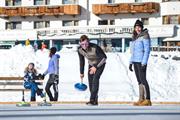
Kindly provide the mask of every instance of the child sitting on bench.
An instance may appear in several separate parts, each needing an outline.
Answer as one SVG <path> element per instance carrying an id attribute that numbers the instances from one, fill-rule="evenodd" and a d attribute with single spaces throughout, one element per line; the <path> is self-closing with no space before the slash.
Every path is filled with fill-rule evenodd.
<path id="1" fill-rule="evenodd" d="M 27 67 L 25 68 L 24 75 L 25 73 L 24 78 L 24 87 L 27 89 L 31 89 L 31 99 L 29 100 L 34 101 L 36 101 L 36 92 L 38 96 L 39 94 L 43 99 L 45 96 L 42 91 L 42 90 L 38 88 L 39 83 L 34 81 L 37 80 L 41 78 L 41 77 L 40 73 L 37 77 L 37 69 L 36 71 L 34 63 L 29 63 Z"/>

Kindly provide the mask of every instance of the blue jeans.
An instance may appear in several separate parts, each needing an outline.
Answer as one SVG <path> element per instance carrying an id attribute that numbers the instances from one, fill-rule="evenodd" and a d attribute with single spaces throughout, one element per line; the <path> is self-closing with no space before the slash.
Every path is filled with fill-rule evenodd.
<path id="1" fill-rule="evenodd" d="M 37 83 L 35 82 L 29 82 L 25 81 L 24 83 L 24 87 L 27 89 L 31 89 L 31 97 L 36 97 L 36 93 L 42 97 L 44 97 L 43 93 L 42 92 L 38 87 Z"/>

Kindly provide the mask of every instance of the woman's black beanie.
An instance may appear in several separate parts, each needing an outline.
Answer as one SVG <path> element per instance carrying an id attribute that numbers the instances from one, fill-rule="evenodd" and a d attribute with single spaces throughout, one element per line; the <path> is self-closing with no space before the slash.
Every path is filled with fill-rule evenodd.
<path id="1" fill-rule="evenodd" d="M 143 27 L 143 22 L 139 20 L 136 20 L 135 24 L 134 25 L 134 29 L 136 26 L 140 26 L 143 30 L 144 25 Z"/>

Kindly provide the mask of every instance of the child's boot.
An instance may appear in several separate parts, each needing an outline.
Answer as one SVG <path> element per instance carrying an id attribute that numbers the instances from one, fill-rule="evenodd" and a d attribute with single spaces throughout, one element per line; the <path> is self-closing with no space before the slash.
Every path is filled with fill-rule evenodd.
<path id="1" fill-rule="evenodd" d="M 36 98 L 35 97 L 31 97 L 31 101 L 36 101 Z"/>

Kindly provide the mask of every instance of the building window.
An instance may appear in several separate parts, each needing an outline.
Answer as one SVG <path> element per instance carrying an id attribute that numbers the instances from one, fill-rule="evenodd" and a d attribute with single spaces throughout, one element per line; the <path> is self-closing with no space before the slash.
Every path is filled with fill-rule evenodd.
<path id="1" fill-rule="evenodd" d="M 63 0 L 62 3 L 65 4 L 78 4 L 78 0 Z"/>
<path id="2" fill-rule="evenodd" d="M 6 27 L 7 31 L 9 28 L 10 30 L 17 29 L 21 29 L 22 25 L 21 22 L 6 22 Z"/>
<path id="3" fill-rule="evenodd" d="M 98 25 L 115 25 L 115 21 L 113 20 L 99 20 L 98 23 Z"/>
<path id="4" fill-rule="evenodd" d="M 142 21 L 144 25 L 149 25 L 149 18 L 141 18 L 141 22 Z"/>
<path id="5" fill-rule="evenodd" d="M 180 24 L 180 16 L 176 15 L 171 15 L 173 16 L 163 16 L 163 24 Z"/>
<path id="6" fill-rule="evenodd" d="M 69 21 L 65 21 L 61 22 L 63 23 L 63 26 L 78 26 L 78 21 L 71 21 L 67 20 Z"/>
<path id="7" fill-rule="evenodd" d="M 163 2 L 175 1 L 180 1 L 180 0 L 163 0 Z"/>
<path id="8" fill-rule="evenodd" d="M 113 4 L 111 3 L 115 3 L 115 0 L 108 0 L 108 3 Z"/>
<path id="9" fill-rule="evenodd" d="M 50 0 L 46 0 L 45 3 L 46 5 L 50 5 Z"/>
<path id="10" fill-rule="evenodd" d="M 178 24 L 178 16 L 177 15 L 175 16 L 170 16 L 170 24 Z"/>
<path id="11" fill-rule="evenodd" d="M 5 3 L 6 6 L 21 6 L 21 0 L 6 0 Z"/>
<path id="12" fill-rule="evenodd" d="M 142 0 L 135 0 L 135 2 L 142 2 Z"/>
<path id="13" fill-rule="evenodd" d="M 163 24 L 169 24 L 170 23 L 169 20 L 169 16 L 163 16 Z"/>
<path id="14" fill-rule="evenodd" d="M 50 22 L 48 21 L 35 21 L 34 24 L 34 29 L 45 28 L 50 27 Z"/>
<path id="15" fill-rule="evenodd" d="M 50 0 L 34 0 L 34 5 L 49 5 L 50 4 Z"/>

